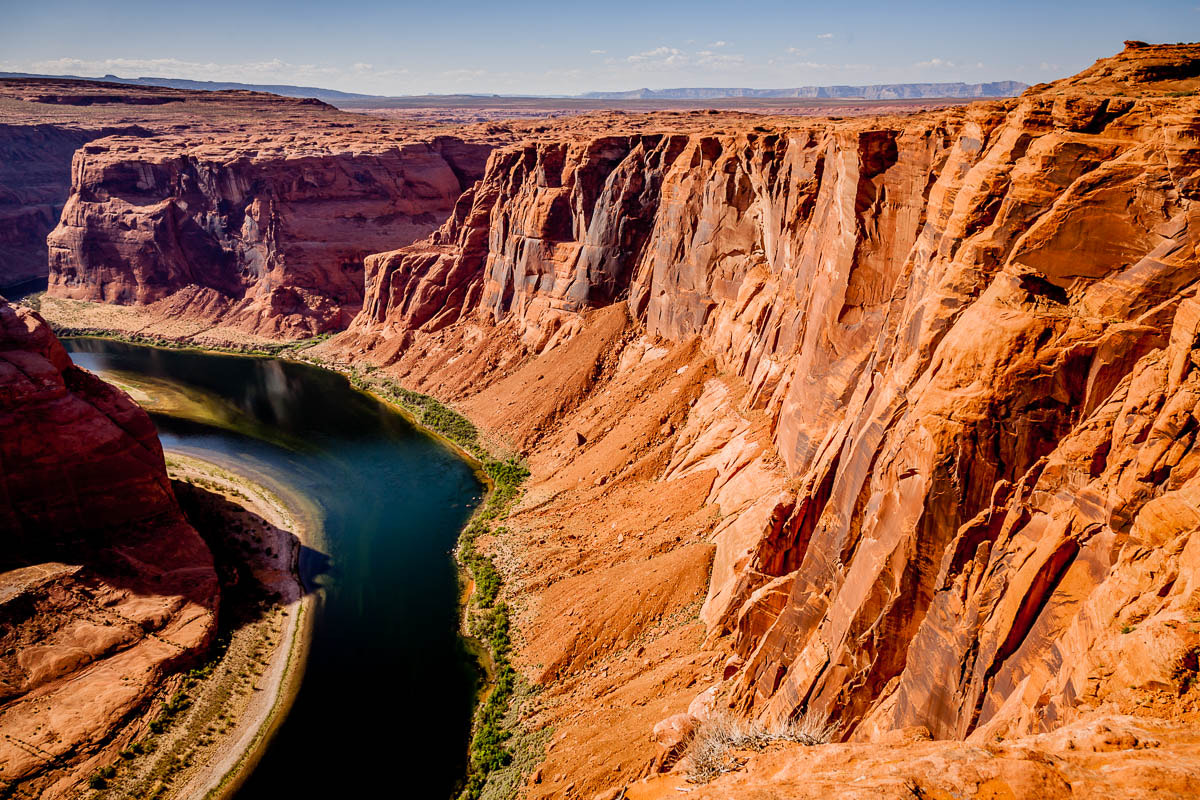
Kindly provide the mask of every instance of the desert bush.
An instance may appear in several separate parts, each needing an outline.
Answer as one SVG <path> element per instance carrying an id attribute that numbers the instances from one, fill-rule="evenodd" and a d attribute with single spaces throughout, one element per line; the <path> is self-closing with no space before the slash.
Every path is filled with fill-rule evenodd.
<path id="1" fill-rule="evenodd" d="M 500 598 L 503 580 L 491 557 L 475 549 L 478 537 L 492 532 L 492 522 L 503 518 L 520 493 L 520 487 L 530 474 L 527 466 L 517 458 L 495 458 L 480 441 L 478 431 L 470 420 L 430 396 L 409 390 L 368 370 L 367 374 L 353 370 L 348 378 L 357 388 L 378 393 L 407 410 L 425 427 L 447 438 L 478 459 L 492 484 L 488 498 L 459 536 L 458 560 L 473 576 L 476 588 L 470 603 L 479 612 L 470 614 L 472 632 L 490 648 L 494 669 L 494 680 L 486 700 L 477 710 L 469 754 L 469 768 L 466 782 L 459 797 L 464 800 L 477 800 L 488 782 L 488 775 L 512 763 L 512 755 L 506 744 L 512 734 L 506 721 L 518 676 L 510 661 L 511 642 L 509 608 Z"/>
<path id="2" fill-rule="evenodd" d="M 737 768 L 738 763 L 734 758 L 734 752 L 740 750 L 759 750 L 778 742 L 790 742 L 810 746 L 832 742 L 837 735 L 839 726 L 828 722 L 814 714 L 806 712 L 799 720 L 765 724 L 736 718 L 728 714 L 715 714 L 697 725 L 685 752 L 688 780 L 694 783 L 705 783 Z"/>
<path id="3" fill-rule="evenodd" d="M 471 565 L 475 577 L 478 594 L 477 600 L 480 607 L 489 608 L 493 605 L 498 594 L 501 584 L 501 578 L 491 559 L 476 554 Z"/>
<path id="4" fill-rule="evenodd" d="M 530 476 L 529 468 L 515 459 L 503 460 L 492 459 L 485 462 L 484 467 L 485 471 L 497 486 L 518 486 Z"/>

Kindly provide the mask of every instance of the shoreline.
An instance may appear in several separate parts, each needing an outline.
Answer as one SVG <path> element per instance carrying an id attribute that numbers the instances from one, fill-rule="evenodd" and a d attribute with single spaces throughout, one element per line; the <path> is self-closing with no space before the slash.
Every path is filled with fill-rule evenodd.
<path id="1" fill-rule="evenodd" d="M 63 325 L 44 315 L 42 309 L 34 308 L 46 320 L 58 338 L 87 338 L 108 340 L 136 346 L 247 358 L 266 358 L 318 368 L 341 375 L 349 381 L 353 389 L 367 395 L 397 412 L 417 429 L 451 449 L 472 467 L 478 478 L 488 489 L 484 497 L 494 488 L 492 479 L 484 470 L 484 462 L 475 454 L 450 437 L 428 426 L 410 409 L 370 388 L 365 388 L 354 380 L 360 375 L 342 363 L 306 357 L 300 354 L 331 338 L 328 334 L 310 338 L 271 344 L 240 345 L 196 342 L 191 334 L 172 336 L 148 332 L 86 326 L 78 327 Z"/>
<path id="2" fill-rule="evenodd" d="M 232 347 L 200 345 L 184 337 L 174 338 L 142 333 L 131 334 L 117 330 L 61 327 L 48 320 L 59 338 L 90 338 L 116 341 L 137 346 L 248 358 L 270 358 L 333 372 L 346 378 L 352 390 L 362 393 L 398 413 L 419 431 L 451 450 L 471 467 L 475 477 L 486 487 L 477 510 L 484 508 L 496 489 L 495 482 L 478 456 L 450 437 L 424 424 L 411 409 L 356 380 L 358 373 L 340 363 L 302 357 L 299 353 L 319 343 L 311 340 L 300 340 L 282 347 L 276 352 L 237 349 Z M 468 565 L 461 559 L 457 542 L 453 552 L 459 579 L 468 586 L 460 597 L 460 615 L 459 632 L 474 655 L 486 657 L 487 664 L 480 657 L 480 666 L 489 683 L 494 675 L 494 661 L 487 643 L 471 633 L 468 621 L 469 607 L 475 587 Z M 113 382 L 128 393 L 131 387 L 122 385 L 119 380 Z M 481 698 L 486 698 L 486 684 L 479 693 Z"/>
<path id="3" fill-rule="evenodd" d="M 187 447 L 164 449 L 167 472 L 185 516 L 208 542 L 216 564 L 231 577 L 223 580 L 222 623 L 205 660 L 189 671 L 175 673 L 164 680 L 149 705 L 116 740 L 120 758 L 102 774 L 110 783 L 93 796 L 121 800 L 228 800 L 261 756 L 298 693 L 311 643 L 316 593 L 307 591 L 299 568 L 301 549 L 315 545 L 320 533 L 320 513 L 280 481 L 215 452 Z"/>
<path id="4" fill-rule="evenodd" d="M 501 474 L 502 487 L 488 469 L 495 464 L 516 465 L 515 458 L 496 455 L 494 441 L 490 447 L 479 441 L 469 441 L 471 448 L 426 423 L 398 397 L 387 396 L 384 392 L 404 391 L 398 384 L 378 386 L 370 371 L 362 372 L 350 365 L 306 356 L 303 352 L 327 339 L 328 335 L 272 345 L 268 347 L 196 342 L 190 334 L 174 337 L 148 332 L 145 327 L 136 331 L 62 325 L 48 319 L 57 336 L 69 338 L 100 338 L 139 346 L 189 350 L 209 354 L 276 359 L 334 372 L 345 378 L 352 388 L 397 412 L 418 430 L 451 450 L 468 464 L 486 490 L 480 503 L 460 534 L 452 553 L 459 579 L 464 586 L 460 599 L 458 634 L 477 663 L 481 680 L 474 699 L 474 709 L 468 752 L 472 751 L 480 723 L 479 716 L 493 697 L 499 666 L 511 671 L 506 654 L 497 652 L 493 641 L 474 634 L 470 623 L 472 604 L 479 594 L 472 566 L 463 555 L 463 536 L 476 521 L 487 521 L 506 516 L 524 476 L 518 477 L 515 483 L 510 475 Z M 250 744 L 258 753 L 248 753 L 231 766 L 229 775 L 202 796 L 204 800 L 226 800 L 243 781 L 257 761 L 278 724 L 269 718 L 263 722 L 271 727 L 262 741 Z M 472 425 L 471 421 L 450 407 L 441 406 Z M 474 782 L 471 769 L 463 777 L 468 786 Z M 440 405 L 434 398 L 411 393 Z M 481 609 L 486 615 L 492 612 L 490 605 Z"/>
<path id="5" fill-rule="evenodd" d="M 235 730 L 216 745 L 216 752 L 204 767 L 173 793 L 185 799 L 226 800 L 235 793 L 261 758 L 298 694 L 311 644 L 316 594 L 306 591 L 299 569 L 299 553 L 302 546 L 315 547 L 319 525 L 312 509 L 304 509 L 296 497 L 287 498 L 288 491 L 279 482 L 221 454 L 192 448 L 165 450 L 169 461 L 195 469 L 206 477 L 222 479 L 255 493 L 261 502 L 249 501 L 250 510 L 263 510 L 264 502 L 290 516 L 290 533 L 296 537 L 295 550 L 291 553 L 292 575 L 297 595 L 282 607 L 288 614 L 285 635 L 270 657 L 265 675 L 270 677 L 266 687 L 261 687 L 262 702 L 252 702 Z"/>

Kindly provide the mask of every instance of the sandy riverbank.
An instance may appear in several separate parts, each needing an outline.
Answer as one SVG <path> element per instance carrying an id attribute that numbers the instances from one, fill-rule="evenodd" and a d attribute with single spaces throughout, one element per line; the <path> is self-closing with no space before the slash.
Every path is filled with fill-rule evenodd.
<path id="1" fill-rule="evenodd" d="M 230 623 L 223 630 L 222 653 L 209 664 L 168 681 L 162 696 L 142 721 L 144 729 L 131 734 L 122 755 L 123 764 L 99 798 L 218 799 L 229 797 L 252 768 L 293 701 L 301 679 L 310 636 L 314 595 L 306 594 L 296 573 L 301 546 L 316 547 L 321 523 L 316 509 L 273 479 L 208 451 L 167 451 L 167 466 L 181 504 L 194 524 L 209 541 L 224 579 L 231 581 L 221 602 Z"/>
<path id="2" fill-rule="evenodd" d="M 58 298 L 39 293 L 26 298 L 20 302 L 36 310 L 56 328 L 69 328 L 83 335 L 94 333 L 111 335 L 116 334 L 130 337 L 143 336 L 171 341 L 184 342 L 201 349 L 209 348 L 222 349 L 227 348 L 253 350 L 261 348 L 272 349 L 281 346 L 279 341 L 234 329 L 224 328 L 205 322 L 181 320 L 172 312 L 158 313 L 153 308 L 142 306 L 126 306 Z"/>
<path id="3" fill-rule="evenodd" d="M 165 797 L 219 799 L 231 796 L 260 758 L 270 737 L 294 700 L 311 631 L 312 614 L 304 614 L 314 601 L 306 599 L 299 610 L 307 625 L 279 634 L 297 641 L 299 670 L 289 674 L 289 661 L 273 662 L 262 678 L 268 685 L 254 688 L 276 699 L 275 705 L 261 702 L 248 711 L 248 720 L 231 733 L 222 726 L 217 732 L 221 743 L 204 754 L 207 763 L 204 769 L 190 771 Z M 242 410 L 215 395 L 190 387 L 183 392 L 172 384 L 135 373 L 108 370 L 103 375 L 148 410 L 270 440 Z M 468 463 L 490 496 L 496 487 L 481 458 L 495 459 L 499 456 L 479 456 L 445 433 L 426 426 L 418 412 L 396 399 L 395 390 L 346 364 L 332 363 L 310 355 L 303 347 L 312 342 L 270 354 L 273 358 L 300 363 L 345 375 L 357 390 L 405 417 L 409 422 Z M 469 623 L 471 599 L 476 587 L 461 559 L 457 560 L 464 585 L 460 598 L 460 635 L 480 667 L 484 678 L 476 696 L 477 705 L 487 701 L 494 686 L 496 664 L 488 642 L 475 636 Z M 207 466 L 235 473 L 232 489 L 241 481 L 255 487 L 267 482 L 276 493 L 287 495 L 288 491 L 269 476 L 255 473 L 247 465 L 230 461 L 223 454 L 207 451 L 191 451 L 202 460 L 214 459 L 221 463 Z M 233 343 L 215 344 L 184 336 L 171 336 L 150 326 L 137 332 L 145 346 L 184 347 L 200 350 L 237 346 Z M 76 335 L 122 340 L 127 331 L 90 326 Z M 509 459 L 513 451 L 489 439 L 483 446 L 489 454 L 502 450 Z M 173 468 L 172 477 L 210 479 L 211 468 L 192 475 L 177 474 Z M 64 309 L 51 303 L 50 318 Z M 292 442 L 278 441 L 284 448 L 297 449 Z M 233 355 L 256 356 L 265 354 L 245 351 Z M 321 532 L 320 524 L 307 527 L 309 532 Z M 286 511 L 288 502 L 274 503 Z M 303 498 L 288 497 L 289 501 L 303 502 Z M 304 541 L 319 550 L 321 545 Z M 277 649 L 272 658 L 281 658 Z"/>

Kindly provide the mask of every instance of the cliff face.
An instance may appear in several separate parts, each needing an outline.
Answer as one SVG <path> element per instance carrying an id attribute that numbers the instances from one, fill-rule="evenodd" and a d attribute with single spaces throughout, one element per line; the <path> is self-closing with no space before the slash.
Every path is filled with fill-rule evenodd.
<path id="1" fill-rule="evenodd" d="M 1063 796 L 1103 782 L 1108 763 L 1051 761 L 1076 745 L 1125 753 L 1147 746 L 1147 734 L 1092 735 L 1123 713 L 1157 718 L 1154 736 L 1192 747 L 1181 728 L 1199 717 L 1200 587 L 1197 582 L 1197 469 L 1197 191 L 1200 163 L 1200 47 L 1132 45 L 1077 76 L 1007 100 L 906 116 L 831 120 L 695 114 L 578 120 L 492 152 L 480 179 L 453 203 L 451 186 L 425 195 L 450 215 L 428 239 L 366 257 L 362 309 L 347 331 L 312 352 L 380 367 L 407 385 L 446 398 L 529 457 L 535 480 L 500 538 L 489 542 L 520 605 L 523 670 L 548 688 L 527 722 L 557 729 L 530 797 L 583 797 L 673 765 L 677 752 L 658 749 L 646 733 L 666 716 L 682 724 L 721 706 L 764 721 L 806 715 L 838 723 L 843 739 L 890 742 L 899 730 L 985 745 L 1007 737 L 1018 756 L 980 768 L 971 782 L 1020 795 L 1035 777 Z M 93 167 L 86 152 L 76 162 L 78 193 L 57 234 L 55 293 L 146 302 L 187 282 L 220 295 L 246 327 L 282 333 L 329 328 L 358 301 L 306 285 L 312 274 L 283 256 L 318 245 L 284 222 L 278 188 L 305 172 L 242 160 L 144 154 L 112 139 Z M 1161 760 L 1129 785 L 1188 788 Z M 267 171 L 268 201 L 241 187 L 244 164 Z M 108 263 L 87 246 L 86 230 L 124 255 Z M 237 197 L 247 211 L 235 226 L 214 198 Z M 937 751 L 949 759 L 978 751 L 958 744 Z M 272 299 L 304 285 L 296 307 Z M 861 757 L 864 749 L 840 749 L 828 758 Z"/>
<path id="2" fill-rule="evenodd" d="M 482 180 L 460 198 L 453 215 L 430 240 L 366 259 L 368 298 L 355 326 L 357 332 L 379 325 L 402 330 L 436 330 L 479 311 L 494 321 L 513 319 L 532 348 L 540 350 L 564 322 L 577 321 L 580 310 L 612 303 L 629 286 L 630 270 L 646 244 L 664 174 L 686 145 L 686 136 L 629 135 L 570 142 L 532 143 L 494 153 Z"/>
<path id="3" fill-rule="evenodd" d="M 90 140 L 121 133 L 137 136 L 138 130 L 132 127 L 89 130 L 51 125 L 0 125 L 0 266 L 0 287 L 44 277 L 47 272 L 48 256 L 46 237 L 57 223 L 70 189 L 70 163 L 75 150 Z"/>
<path id="4" fill-rule="evenodd" d="M 144 137 L 186 131 L 231 131 L 252 118 L 261 132 L 281 125 L 305 131 L 323 127 L 341 114 L 321 103 L 250 92 L 191 92 L 161 87 L 125 86 L 78 80 L 0 78 L 0 288 L 48 276 L 47 234 L 56 226 L 71 189 L 71 157 L 86 142 L 115 135 Z"/>
<path id="5" fill-rule="evenodd" d="M 595 486 L 655 485 L 666 504 L 689 475 L 715 475 L 705 498 L 727 516 L 703 535 L 716 548 L 702 616 L 709 646 L 730 648 L 718 692 L 735 710 L 768 719 L 814 714 L 840 723 L 845 736 L 872 740 L 894 729 L 921 725 L 937 738 L 1015 736 L 1054 729 L 1100 707 L 1174 716 L 1194 708 L 1195 653 L 1200 652 L 1196 498 L 1197 309 L 1200 50 L 1195 46 L 1132 45 L 1077 76 L 1006 101 L 899 119 L 741 125 L 716 133 L 613 136 L 533 143 L 493 153 L 484 177 L 433 239 L 369 259 L 365 310 L 328 351 L 385 365 L 408 383 L 453 399 L 531 454 L 539 500 L 562 508 Z M 645 371 L 688 342 L 697 346 L 678 371 L 710 363 L 716 377 L 642 422 L 639 409 L 670 383 Z M 587 612 L 581 610 L 564 665 L 587 669 Z M 603 334 L 611 315 L 586 312 L 623 300 L 632 326 Z M 515 574 L 538 568 L 545 528 Z M 544 508 L 534 504 L 529 524 L 546 524 Z M 640 390 L 632 406 L 611 399 Z"/>
<path id="6" fill-rule="evenodd" d="M 120 724 L 153 693 L 164 670 L 203 651 L 215 631 L 218 581 L 207 545 L 181 515 L 167 478 L 162 450 L 149 417 L 122 392 L 75 366 L 48 327 L 35 313 L 0 302 L 0 536 L 0 757 L 0 785 L 53 797 L 71 791 L 87 761 Z"/>
<path id="7" fill-rule="evenodd" d="M 48 236 L 51 296 L 145 306 L 172 297 L 172 313 L 207 317 L 242 330 L 286 337 L 310 335 L 343 328 L 361 307 L 363 292 L 362 258 L 386 245 L 427 236 L 446 216 L 465 187 L 477 180 L 490 147 L 446 137 L 397 145 L 339 149 L 335 143 L 312 149 L 283 140 L 238 146 L 193 144 L 167 139 L 147 143 L 115 137 L 77 151 L 72 167 L 72 191 L 57 228 Z"/>

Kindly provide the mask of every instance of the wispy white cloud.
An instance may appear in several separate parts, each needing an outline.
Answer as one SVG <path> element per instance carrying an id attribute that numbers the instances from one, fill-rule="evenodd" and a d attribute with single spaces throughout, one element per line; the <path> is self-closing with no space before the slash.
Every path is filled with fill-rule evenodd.
<path id="1" fill-rule="evenodd" d="M 719 41 L 711 42 L 709 46 L 713 48 L 719 48 L 727 46 L 727 42 L 723 40 L 717 40 Z"/>
<path id="2" fill-rule="evenodd" d="M 594 55 L 604 55 L 609 52 L 605 49 L 593 49 L 589 52 Z"/>
<path id="3" fill-rule="evenodd" d="M 447 70 L 439 73 L 441 77 L 454 81 L 466 81 L 475 80 L 489 76 L 489 71 L 482 69 L 473 69 L 459 68 L 461 69 Z"/>
<path id="4" fill-rule="evenodd" d="M 793 71 L 832 72 L 860 73 L 877 69 L 876 65 L 860 63 L 832 63 L 809 60 L 771 59 L 768 63 L 781 69 Z M 788 48 L 788 52 L 793 55 L 805 55 L 807 51 L 797 48 Z"/>
<path id="5" fill-rule="evenodd" d="M 650 50 L 627 56 L 624 60 L 631 64 L 653 64 L 672 65 L 681 61 L 684 57 L 683 51 L 677 48 L 662 46 Z"/>
<path id="6" fill-rule="evenodd" d="M 816 38 L 823 40 L 829 40 L 835 38 L 835 34 L 831 33 L 820 33 L 822 34 L 817 34 Z"/>
<path id="7" fill-rule="evenodd" d="M 938 57 L 936 57 L 913 64 L 914 68 L 926 70 L 930 69 L 935 70 L 979 70 L 985 68 L 985 63 L 981 61 L 964 63 Z"/>
<path id="8" fill-rule="evenodd" d="M 851 63 L 839 63 L 835 64 L 806 61 L 795 65 L 801 68 L 819 71 L 866 72 L 877 68 L 871 64 Z"/>
<path id="9" fill-rule="evenodd" d="M 740 67 L 747 61 L 743 55 L 728 53 L 719 53 L 711 49 L 689 51 L 667 46 L 661 46 L 656 48 L 627 56 L 621 61 L 639 71 L 676 70 L 685 68 L 724 69 L 732 69 Z M 616 60 L 610 59 L 609 63 L 620 63 Z"/>

